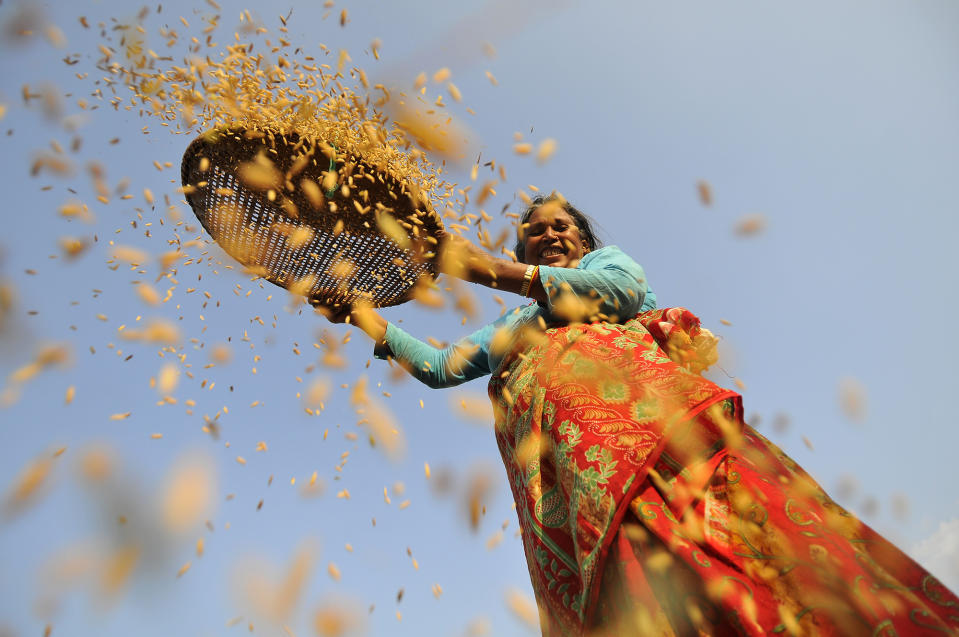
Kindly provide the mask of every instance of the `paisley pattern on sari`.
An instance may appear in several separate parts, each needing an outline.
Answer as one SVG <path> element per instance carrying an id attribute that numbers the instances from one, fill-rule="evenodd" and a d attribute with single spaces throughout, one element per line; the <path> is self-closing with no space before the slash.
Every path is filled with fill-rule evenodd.
<path id="1" fill-rule="evenodd" d="M 742 424 L 741 398 L 698 375 L 697 350 L 708 334 L 688 310 L 674 308 L 644 313 L 623 324 L 601 323 L 569 325 L 520 336 L 489 383 L 496 418 L 496 436 L 516 503 L 525 551 L 545 635 L 620 634 L 871 634 L 880 635 L 915 634 L 922 630 L 959 632 L 959 600 L 914 562 L 834 503 L 804 471 L 756 432 Z"/>
<path id="2" fill-rule="evenodd" d="M 565 326 L 522 337 L 492 377 L 489 388 L 496 415 L 496 439 L 505 463 L 524 536 L 524 545 L 537 597 L 547 615 L 565 626 L 584 625 L 597 590 L 594 584 L 613 533 L 663 447 L 667 433 L 713 405 L 730 398 L 738 406 L 739 396 L 689 372 L 665 355 L 640 319 L 621 324 L 600 323 Z M 647 315 L 662 316 L 662 310 Z"/>

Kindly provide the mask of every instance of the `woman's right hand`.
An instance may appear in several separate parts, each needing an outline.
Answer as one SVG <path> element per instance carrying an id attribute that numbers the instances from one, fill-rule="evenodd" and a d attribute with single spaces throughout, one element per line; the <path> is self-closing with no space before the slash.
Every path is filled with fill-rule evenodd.
<path id="1" fill-rule="evenodd" d="M 332 323 L 345 323 L 350 316 L 353 308 L 347 305 L 343 305 L 337 308 L 332 308 L 322 304 L 321 302 L 313 299 L 308 299 L 307 302 L 313 307 L 315 312 L 321 315 Z"/>

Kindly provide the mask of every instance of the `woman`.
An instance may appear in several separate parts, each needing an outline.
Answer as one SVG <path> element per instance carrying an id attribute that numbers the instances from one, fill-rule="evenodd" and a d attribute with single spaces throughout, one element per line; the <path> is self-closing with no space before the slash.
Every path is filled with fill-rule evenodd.
<path id="1" fill-rule="evenodd" d="M 521 218 L 515 262 L 494 258 L 458 236 L 446 240 L 442 267 L 448 275 L 534 299 L 442 351 L 420 342 L 371 310 L 354 310 L 350 318 L 375 340 L 377 357 L 392 357 L 430 387 L 449 387 L 491 373 L 489 391 L 496 415 L 496 436 L 517 506 L 524 545 L 544 635 L 833 634 L 891 635 L 959 632 L 959 599 L 922 568 L 833 502 L 800 467 L 742 421 L 741 397 L 702 378 L 714 340 L 685 309 L 658 310 L 642 268 L 614 246 L 601 248 L 586 216 L 558 196 L 536 198 Z M 346 313 L 330 316 L 331 321 L 347 320 Z"/>

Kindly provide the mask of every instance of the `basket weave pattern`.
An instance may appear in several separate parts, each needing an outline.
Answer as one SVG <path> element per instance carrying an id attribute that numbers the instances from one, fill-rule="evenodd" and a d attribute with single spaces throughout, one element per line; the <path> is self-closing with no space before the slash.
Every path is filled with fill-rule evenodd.
<path id="1" fill-rule="evenodd" d="M 368 165 L 354 155 L 336 157 L 337 183 L 332 197 L 309 198 L 302 185 L 304 178 L 322 184 L 324 171 L 330 170 L 330 159 L 316 144 L 293 135 L 272 135 L 233 129 L 200 136 L 185 152 L 180 172 L 188 202 L 202 225 L 227 253 L 261 277 L 331 307 L 350 305 L 361 299 L 373 306 L 394 305 L 408 300 L 411 290 L 421 276 L 437 276 L 432 260 L 441 224 L 427 204 L 389 175 Z M 260 153 L 268 158 L 282 179 L 271 188 L 252 187 L 241 179 L 241 167 L 255 160 Z M 408 234 L 410 249 L 401 247 L 378 229 L 377 217 L 388 213 Z"/>

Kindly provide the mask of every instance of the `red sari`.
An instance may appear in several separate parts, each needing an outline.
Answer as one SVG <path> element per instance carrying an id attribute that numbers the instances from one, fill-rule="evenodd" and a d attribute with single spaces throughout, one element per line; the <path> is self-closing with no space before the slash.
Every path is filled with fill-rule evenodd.
<path id="1" fill-rule="evenodd" d="M 652 634 L 660 635 L 861 634 L 884 635 L 959 633 L 959 599 L 922 568 L 839 506 L 799 467 L 771 443 L 743 423 L 741 397 L 699 376 L 693 346 L 700 335 L 698 320 L 686 310 L 677 308 L 644 313 L 624 324 L 600 323 L 558 327 L 520 338 L 491 379 L 489 389 L 496 414 L 496 436 L 516 503 L 527 560 L 545 635 Z"/>

